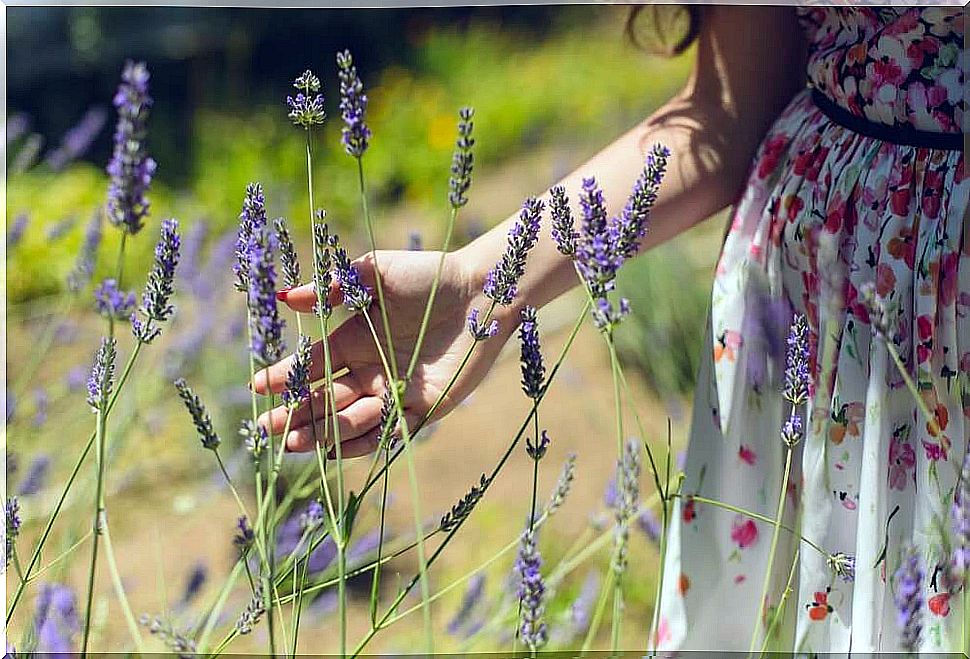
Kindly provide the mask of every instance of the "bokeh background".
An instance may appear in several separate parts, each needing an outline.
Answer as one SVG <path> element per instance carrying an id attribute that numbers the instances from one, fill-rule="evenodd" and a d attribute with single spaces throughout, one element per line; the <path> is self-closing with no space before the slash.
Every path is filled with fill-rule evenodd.
<path id="1" fill-rule="evenodd" d="M 111 102 L 125 58 L 146 60 L 152 73 L 148 149 L 159 164 L 148 227 L 128 245 L 125 286 L 137 289 L 145 279 L 160 218 L 179 217 L 185 238 L 175 320 L 144 356 L 111 421 L 109 510 L 121 568 L 136 613 L 159 614 L 189 629 L 217 592 L 232 563 L 235 508 L 174 394 L 172 379 L 185 376 L 208 403 L 224 439 L 231 473 L 247 482 L 249 466 L 234 434 L 248 404 L 242 299 L 232 289 L 229 268 L 238 213 L 247 182 L 263 182 L 270 216 L 286 216 L 308 263 L 303 133 L 287 122 L 284 100 L 296 75 L 310 67 L 322 78 L 329 116 L 315 151 L 316 200 L 349 244 L 364 248 L 354 164 L 340 149 L 334 53 L 350 47 L 368 91 L 373 141 L 365 162 L 381 247 L 404 248 L 415 231 L 430 250 L 440 243 L 447 215 L 448 173 L 459 107 L 475 107 L 476 163 L 470 202 L 459 218 L 457 243 L 472 240 L 651 112 L 684 82 L 692 54 L 669 59 L 645 54 L 624 37 L 627 7 L 579 6 L 326 10 L 197 8 L 7 7 L 7 488 L 20 496 L 25 524 L 22 545 L 28 553 L 93 425 L 82 387 L 104 323 L 94 312 L 91 286 L 73 296 L 65 285 L 92 217 L 104 200 L 114 118 Z M 665 447 L 669 418 L 675 453 L 683 445 L 713 266 L 724 224 L 714 219 L 627 265 L 620 286 L 634 308 L 617 337 L 650 443 Z M 551 489 L 567 453 L 578 453 L 576 489 L 563 512 L 543 531 L 540 545 L 551 570 L 571 551 L 601 534 L 610 514 L 603 500 L 615 466 L 609 362 L 601 338 L 586 326 L 543 406 L 542 421 L 554 439 L 540 479 L 544 493 Z M 427 433 L 418 455 L 423 512 L 435 520 L 495 463 L 530 407 L 518 391 L 517 348 L 512 345 L 480 388 L 462 407 Z M 435 591 L 484 562 L 519 533 L 528 507 L 531 465 L 523 450 L 511 463 L 431 575 Z M 505 600 L 513 555 L 507 553 L 484 571 L 487 602 L 469 623 L 450 628 L 464 586 L 448 593 L 434 604 L 442 651 L 505 649 L 511 624 L 479 624 Z M 42 580 L 83 590 L 87 545 L 93 465 L 88 465 L 44 556 Z M 635 534 L 625 637 L 631 647 L 645 646 L 655 576 L 656 545 L 649 532 Z M 605 550 L 566 574 L 548 611 L 556 647 L 572 647 L 578 623 L 576 603 L 609 564 Z M 118 650 L 128 641 L 105 573 L 99 581 L 94 649 Z M 557 354 L 581 305 L 581 295 L 566 295 L 539 314 L 547 360 Z M 332 594 L 324 593 L 311 609 L 300 644 L 303 651 L 332 651 L 335 628 Z M 391 530 L 403 540 L 412 526 L 406 475 L 392 477 Z M 374 650 L 407 650 L 419 639 L 420 615 L 381 634 Z M 111 276 L 119 235 L 106 225 L 94 281 Z M 13 641 L 32 627 L 34 585 L 13 621 Z M 389 584 L 412 574 L 415 560 L 405 555 L 388 569 Z M 377 509 L 364 507 L 360 556 Z M 232 650 L 260 649 L 260 629 Z M 350 483 L 360 482 L 369 463 L 352 465 Z M 351 638 L 365 630 L 364 608 L 355 618 Z M 245 606 L 245 592 L 227 610 L 231 617 Z M 364 607 L 370 581 L 365 577 L 358 598 Z M 301 457 L 292 457 L 288 476 L 299 470 Z"/>

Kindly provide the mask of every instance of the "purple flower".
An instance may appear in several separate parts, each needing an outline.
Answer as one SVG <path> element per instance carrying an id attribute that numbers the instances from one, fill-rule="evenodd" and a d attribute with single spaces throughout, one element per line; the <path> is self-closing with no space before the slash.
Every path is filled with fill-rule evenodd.
<path id="1" fill-rule="evenodd" d="M 317 93 L 320 89 L 320 80 L 308 69 L 296 79 L 293 85 L 300 92 L 294 97 L 287 96 L 286 102 L 289 109 L 288 116 L 295 125 L 303 127 L 308 130 L 314 126 L 323 124 L 326 116 L 324 109 L 324 99 L 322 95 Z"/>
<path id="2" fill-rule="evenodd" d="M 540 217 L 545 205 L 539 200 L 531 196 L 525 202 L 518 218 L 509 231 L 507 248 L 501 259 L 489 272 L 483 289 L 485 296 L 499 304 L 510 305 L 517 293 L 517 285 L 524 273 L 527 254 L 537 243 L 540 226 Z"/>
<path id="3" fill-rule="evenodd" d="M 324 318 L 329 318 L 332 313 L 332 305 L 329 299 L 329 295 L 332 283 L 333 248 L 336 247 L 336 237 L 330 234 L 328 225 L 324 222 L 325 212 L 319 209 L 316 213 L 316 221 L 313 225 L 314 265 L 314 287 L 317 298 L 315 313 Z"/>
<path id="4" fill-rule="evenodd" d="M 72 161 L 82 156 L 100 133 L 107 119 L 107 113 L 103 107 L 92 107 L 85 112 L 78 124 L 71 128 L 63 137 L 60 146 L 50 152 L 45 159 L 48 165 L 55 171 L 61 170 Z"/>
<path id="5" fill-rule="evenodd" d="M 451 176 L 449 180 L 449 201 L 453 209 L 458 209 L 467 203 L 467 192 L 470 186 L 474 160 L 472 150 L 475 142 L 472 136 L 473 125 L 472 120 L 474 110 L 468 106 L 459 110 L 458 136 L 451 166 Z"/>
<path id="6" fill-rule="evenodd" d="M 574 638 L 579 635 L 585 633 L 590 624 L 592 611 L 595 604 L 600 585 L 600 577 L 595 571 L 591 571 L 585 579 L 580 591 L 576 598 L 569 607 L 570 638 Z"/>
<path id="7" fill-rule="evenodd" d="M 67 373 L 65 381 L 68 391 L 73 392 L 84 386 L 86 379 L 86 374 L 84 368 L 81 366 L 75 366 Z"/>
<path id="8" fill-rule="evenodd" d="M 345 50 L 336 56 L 338 68 L 338 75 L 340 83 L 340 111 L 345 125 L 342 130 L 342 142 L 347 153 L 353 157 L 360 158 L 367 149 L 371 133 L 365 122 L 365 118 L 368 99 L 363 93 L 363 86 L 358 74 L 349 50 Z"/>
<path id="9" fill-rule="evenodd" d="M 353 544 L 348 549 L 346 557 L 348 563 L 355 565 L 362 562 L 365 558 L 377 551 L 381 541 L 380 528 L 371 531 L 362 536 Z M 384 540 L 388 540 L 386 530 Z"/>
<path id="10" fill-rule="evenodd" d="M 184 588 L 181 600 L 182 604 L 187 604 L 196 597 L 203 587 L 207 580 L 208 575 L 208 571 L 204 563 L 198 562 L 192 566 L 190 571 Z"/>
<path id="11" fill-rule="evenodd" d="M 15 247 L 21 242 L 29 221 L 29 217 L 27 213 L 19 213 L 15 218 L 10 227 L 7 233 L 6 239 L 7 243 L 7 248 L 11 249 Z"/>
<path id="12" fill-rule="evenodd" d="M 8 117 L 6 125 L 6 142 L 8 146 L 24 135 L 30 130 L 31 124 L 31 118 L 27 115 L 23 113 L 15 113 Z"/>
<path id="13" fill-rule="evenodd" d="M 334 271 L 336 280 L 339 285 L 345 307 L 351 312 L 360 313 L 366 312 L 373 299 L 369 290 L 361 281 L 359 272 L 356 266 L 351 263 L 345 249 L 338 245 L 333 249 Z"/>
<path id="14" fill-rule="evenodd" d="M 653 511 L 649 509 L 644 509 L 636 518 L 636 523 L 638 527 L 646 536 L 651 541 L 657 543 L 660 541 L 662 534 L 662 525 L 661 521 Z"/>
<path id="15" fill-rule="evenodd" d="M 897 612 L 897 622 L 901 632 L 901 643 L 904 650 L 911 651 L 917 650 L 922 630 L 922 612 L 924 604 L 923 585 L 925 575 L 916 549 L 910 545 L 903 549 L 900 564 L 893 577 L 895 588 L 895 601 Z"/>
<path id="16" fill-rule="evenodd" d="M 178 222 L 174 219 L 166 219 L 161 224 L 161 235 L 155 249 L 154 265 L 149 273 L 139 310 L 146 318 L 145 324 L 132 322 L 134 336 L 143 343 L 151 343 L 162 331 L 154 324 L 168 320 L 174 312 L 174 308 L 170 301 L 174 293 L 174 285 L 175 271 L 179 261 L 181 242 L 181 238 L 178 232 Z"/>
<path id="17" fill-rule="evenodd" d="M 542 395 L 544 387 L 545 368 L 540 348 L 536 310 L 533 306 L 525 306 L 520 313 L 521 320 L 519 329 L 520 349 L 520 359 L 523 391 L 527 397 L 536 400 Z"/>
<path id="18" fill-rule="evenodd" d="M 893 320 L 890 316 L 885 300 L 877 293 L 875 284 L 871 282 L 866 282 L 859 287 L 860 300 L 867 313 L 873 336 L 884 341 L 891 338 L 895 329 Z"/>
<path id="19" fill-rule="evenodd" d="M 149 202 L 146 195 L 156 168 L 156 162 L 147 155 L 145 147 L 146 122 L 153 101 L 148 92 L 149 73 L 145 64 L 127 61 L 122 74 L 122 81 L 112 102 L 118 113 L 118 120 L 114 136 L 114 152 L 106 170 L 110 179 L 106 209 L 110 222 L 133 235 L 140 230 L 149 211 Z"/>
<path id="20" fill-rule="evenodd" d="M 263 591 L 263 585 L 261 581 L 256 585 L 252 598 L 249 603 L 238 619 L 235 625 L 236 631 L 241 635 L 249 634 L 258 623 L 266 611 L 265 604 L 265 595 Z"/>
<path id="21" fill-rule="evenodd" d="M 316 500 L 312 500 L 308 503 L 306 511 L 300 515 L 300 527 L 305 531 L 312 531 L 319 527 L 324 520 L 324 516 L 325 512 L 322 504 Z"/>
<path id="22" fill-rule="evenodd" d="M 220 439 L 213 426 L 211 418 L 200 398 L 193 391 L 184 379 L 180 378 L 174 382 L 177 391 L 192 419 L 198 433 L 202 446 L 207 449 L 216 450 L 220 444 Z"/>
<path id="23" fill-rule="evenodd" d="M 550 443 L 550 439 L 546 430 L 542 430 L 540 436 L 537 440 L 529 436 L 526 441 L 526 449 L 527 453 L 532 459 L 537 461 L 542 459 L 545 455 Z"/>
<path id="24" fill-rule="evenodd" d="M 62 238 L 68 234 L 74 227 L 77 223 L 77 215 L 71 214 L 54 223 L 47 228 L 46 235 L 48 241 L 53 242 Z"/>
<path id="25" fill-rule="evenodd" d="M 843 581 L 848 583 L 854 581 L 855 575 L 855 556 L 840 552 L 828 556 L 827 561 L 828 565 L 832 572 Z"/>
<path id="26" fill-rule="evenodd" d="M 248 252 L 248 271 L 246 276 L 249 286 L 247 302 L 249 310 L 249 322 L 251 337 L 251 352 L 257 363 L 262 366 L 267 366 L 280 360 L 285 349 L 282 334 L 285 323 L 280 317 L 276 298 L 276 274 L 273 256 L 275 237 L 263 226 L 251 236 Z"/>
<path id="27" fill-rule="evenodd" d="M 491 319 L 487 325 L 481 325 L 479 320 L 480 310 L 476 308 L 471 311 L 467 319 L 467 327 L 472 337 L 477 341 L 482 341 L 497 335 L 499 328 L 498 320 Z"/>
<path id="28" fill-rule="evenodd" d="M 808 394 L 809 370 L 808 324 L 804 315 L 797 314 L 791 326 L 787 342 L 788 346 L 785 375 L 784 398 L 794 406 L 798 406 L 806 402 Z"/>
<path id="29" fill-rule="evenodd" d="M 119 290 L 116 279 L 110 278 L 105 280 L 94 290 L 95 306 L 98 313 L 104 317 L 116 320 L 125 320 L 129 318 L 136 303 L 135 292 Z"/>
<path id="30" fill-rule="evenodd" d="M 18 494 L 22 496 L 29 496 L 37 493 L 44 487 L 51 462 L 49 454 L 41 453 L 32 460 L 18 488 Z"/>
<path id="31" fill-rule="evenodd" d="M 116 342 L 114 338 L 102 338 L 87 384 L 88 396 L 87 401 L 94 412 L 105 411 L 112 390 L 115 366 L 116 348 Z"/>
<path id="32" fill-rule="evenodd" d="M 801 417 L 793 410 L 791 414 L 783 426 L 781 434 L 782 439 L 788 447 L 794 447 L 800 442 L 803 436 L 803 425 Z"/>
<path id="33" fill-rule="evenodd" d="M 297 407 L 310 396 L 311 348 L 311 340 L 309 336 L 300 335 L 297 350 L 294 354 L 292 362 L 286 378 L 286 388 L 282 394 L 283 403 L 292 409 Z"/>
<path id="34" fill-rule="evenodd" d="M 408 248 L 411 251 L 423 251 L 423 242 L 422 235 L 417 231 L 412 231 L 409 233 Z"/>
<path id="35" fill-rule="evenodd" d="M 36 651 L 46 656 L 68 656 L 74 649 L 73 639 L 81 627 L 77 611 L 75 594 L 69 587 L 57 584 L 44 584 L 36 600 L 34 624 L 34 630 L 37 640 Z"/>
<path id="36" fill-rule="evenodd" d="M 575 223 L 564 187 L 556 186 L 550 190 L 551 198 L 550 202 L 551 232 L 561 254 L 568 256 L 575 255 L 577 234 L 575 230 Z"/>
<path id="37" fill-rule="evenodd" d="M 283 284 L 286 289 L 293 288 L 299 286 L 301 282 L 299 261 L 297 257 L 296 250 L 283 217 L 274 220 L 276 235 L 280 248 L 280 255 L 281 267 L 283 275 Z"/>
<path id="38" fill-rule="evenodd" d="M 616 549 L 614 553 L 612 567 L 617 576 L 625 571 L 627 563 L 627 547 L 629 534 L 628 523 L 639 508 L 640 449 L 637 440 L 631 439 L 625 443 L 623 453 L 617 465 L 616 480 L 616 494 L 613 506 L 616 518 L 615 541 Z"/>
<path id="39" fill-rule="evenodd" d="M 17 497 L 9 497 L 5 503 L 5 531 L 6 561 L 5 565 L 9 565 L 13 557 L 16 538 L 19 534 L 22 523 L 19 513 L 20 508 Z"/>
<path id="40" fill-rule="evenodd" d="M 255 424 L 251 419 L 245 419 L 242 424 L 239 433 L 244 439 L 244 445 L 251 454 L 255 460 L 259 459 L 263 452 L 269 446 L 269 437 L 268 432 L 264 426 Z"/>
<path id="41" fill-rule="evenodd" d="M 101 214 L 100 209 L 94 212 L 86 228 L 84 240 L 75 260 L 75 264 L 68 276 L 68 287 L 71 292 L 77 293 L 87 285 L 93 275 L 97 253 L 102 237 Z"/>
<path id="42" fill-rule="evenodd" d="M 957 578 L 963 581 L 964 587 L 967 587 L 967 578 L 970 573 L 970 449 L 965 454 L 958 484 L 954 491 L 954 497 L 951 509 L 951 524 L 953 532 L 953 548 L 951 560 L 951 567 Z"/>
<path id="43" fill-rule="evenodd" d="M 573 453 L 568 455 L 559 476 L 555 490 L 554 490 L 546 509 L 547 515 L 553 515 L 562 507 L 571 489 L 572 483 L 575 477 L 575 468 L 576 454 Z"/>
<path id="44" fill-rule="evenodd" d="M 468 622 L 475 609 L 483 599 L 485 591 L 486 577 L 484 573 L 479 572 L 473 575 L 469 581 L 461 601 L 459 608 L 448 623 L 447 628 L 448 633 L 452 635 L 457 635 Z"/>
<path id="45" fill-rule="evenodd" d="M 46 390 L 40 387 L 34 389 L 33 394 L 35 406 L 33 421 L 34 427 L 40 427 L 46 422 L 48 413 L 48 395 Z"/>
<path id="46" fill-rule="evenodd" d="M 548 641 L 548 630 L 543 618 L 544 610 L 545 586 L 541 571 L 542 560 L 532 531 L 526 531 L 523 535 L 515 566 L 520 579 L 517 595 L 520 603 L 521 613 L 519 635 L 521 640 L 530 650 L 534 651 L 542 647 Z"/>
<path id="47" fill-rule="evenodd" d="M 644 167 L 620 216 L 614 222 L 617 243 L 616 250 L 625 259 L 632 257 L 638 252 L 640 242 L 646 233 L 649 214 L 656 200 L 660 185 L 666 172 L 670 151 L 663 145 L 655 144 L 647 156 Z"/>
<path id="48" fill-rule="evenodd" d="M 235 288 L 242 292 L 247 292 L 249 288 L 249 253 L 255 236 L 265 228 L 267 222 L 264 197 L 261 185 L 257 183 L 250 183 L 246 190 L 242 210 L 239 217 L 239 225 L 235 249 L 236 262 L 233 266 L 233 271 L 236 277 Z"/>
<path id="49" fill-rule="evenodd" d="M 246 551 L 255 541 L 255 533 L 246 516 L 244 515 L 238 518 L 236 526 L 237 531 L 233 539 L 233 544 L 242 552 Z"/>

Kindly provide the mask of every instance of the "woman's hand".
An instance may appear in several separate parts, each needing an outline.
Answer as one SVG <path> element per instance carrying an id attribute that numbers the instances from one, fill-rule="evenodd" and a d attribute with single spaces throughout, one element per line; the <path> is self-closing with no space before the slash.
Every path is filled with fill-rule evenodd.
<path id="1" fill-rule="evenodd" d="M 470 310 L 481 307 L 483 315 L 488 306 L 482 292 L 482 278 L 462 263 L 457 253 L 446 255 L 437 294 L 416 366 L 402 400 L 409 429 L 414 429 L 432 407 L 447 386 L 473 342 L 466 325 Z M 355 457 L 375 451 L 379 439 L 382 402 L 387 383 L 385 371 L 366 319 L 357 313 L 331 332 L 329 341 L 333 373 L 345 367 L 351 371 L 333 382 L 343 457 Z M 409 365 L 441 253 L 408 251 L 377 251 L 376 260 L 382 274 L 383 290 L 391 328 L 399 379 L 404 377 Z M 517 324 L 510 309 L 495 307 L 500 333 L 478 345 L 456 382 L 433 414 L 440 419 L 464 399 L 482 380 Z M 286 444 L 290 451 L 308 451 L 314 449 L 314 438 L 332 437 L 332 423 L 325 409 L 324 386 L 320 383 L 312 394 L 312 417 L 307 401 L 293 412 Z M 257 394 L 267 394 L 267 381 L 273 393 L 283 392 L 292 356 L 256 374 L 253 384 Z M 369 314 L 385 352 L 386 347 L 374 281 L 374 259 L 370 253 L 356 261 L 363 282 L 375 293 Z M 284 302 L 296 312 L 311 313 L 315 298 L 312 283 L 286 292 Z M 259 419 L 275 436 L 284 432 L 288 410 L 281 405 Z M 311 379 L 316 382 L 324 377 L 324 355 L 322 341 L 313 344 Z M 330 300 L 338 304 L 340 297 L 335 285 Z M 310 315 L 303 324 L 320 322 Z"/>

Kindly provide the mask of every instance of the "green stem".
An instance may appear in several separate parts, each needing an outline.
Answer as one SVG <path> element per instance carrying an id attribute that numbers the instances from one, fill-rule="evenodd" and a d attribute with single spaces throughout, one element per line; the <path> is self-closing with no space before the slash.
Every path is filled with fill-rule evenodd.
<path id="1" fill-rule="evenodd" d="M 300 621 L 303 605 L 303 598 L 308 566 L 310 555 L 310 544 L 308 540 L 303 561 L 303 570 L 299 577 L 297 584 L 297 594 L 295 608 L 293 615 L 293 624 L 292 637 L 291 656 L 295 659 L 297 656 Z M 296 565 L 298 570 L 299 564 Z"/>
<path id="2" fill-rule="evenodd" d="M 223 475 L 229 488 L 242 514 L 250 519 L 247 509 L 234 485 L 232 480 L 217 449 L 213 449 L 212 451 L 216 459 L 221 472 Z"/>
<path id="3" fill-rule="evenodd" d="M 440 284 L 440 280 L 450 243 L 458 212 L 458 207 L 452 207 L 436 271 L 428 297 L 420 326 L 418 334 L 406 374 L 405 379 L 410 381 L 417 364 L 429 322 L 436 295 Z"/>
<path id="4" fill-rule="evenodd" d="M 593 641 L 599 629 L 607 601 L 612 588 L 612 583 L 614 579 L 614 573 L 611 569 L 607 574 L 606 580 L 603 584 L 594 614 L 592 619 L 581 649 L 581 657 L 590 651 Z"/>
<path id="5" fill-rule="evenodd" d="M 224 583 L 217 597 L 215 604 L 206 617 L 204 627 L 198 645 L 199 653 L 203 655 L 208 644 L 208 641 L 235 583 L 239 576 L 243 572 L 245 565 L 245 557 L 242 557 L 235 565 L 229 577 Z"/>
<path id="6" fill-rule="evenodd" d="M 786 446 L 786 455 L 784 471 L 779 490 L 774 527 L 763 582 L 762 592 L 757 604 L 757 611 L 748 652 L 749 657 L 754 653 L 757 643 L 770 586 L 772 572 L 784 511 L 788 480 L 791 468 L 792 458 L 792 450 L 790 446 Z"/>
<path id="7" fill-rule="evenodd" d="M 895 345 L 889 341 L 884 341 L 886 347 L 906 385 L 918 406 L 930 425 L 932 435 L 938 435 L 940 430 L 935 414 L 929 409 L 918 388 L 905 367 L 897 350 Z"/>
<path id="8" fill-rule="evenodd" d="M 759 656 L 764 656 L 769 642 L 782 615 L 785 603 L 793 591 L 792 585 L 800 553 L 800 548 L 796 547 L 785 588 L 782 594 L 774 614 L 766 632 L 760 651 Z"/>
<path id="9" fill-rule="evenodd" d="M 414 517 L 415 536 L 418 541 L 417 548 L 420 586 L 422 595 L 424 627 L 426 639 L 426 653 L 434 655 L 434 640 L 430 606 L 427 600 L 430 595 L 430 587 L 427 575 L 428 565 L 423 538 L 423 518 L 420 501 L 420 493 L 411 436 L 401 399 L 401 392 L 397 385 L 397 379 L 391 379 L 391 391 L 399 422 L 407 465 Z M 376 330 L 369 316 L 365 312 L 365 318 L 388 377 L 392 377 L 392 372 L 388 365 L 388 360 L 378 340 Z"/>
<path id="10" fill-rule="evenodd" d="M 6 616 L 6 624 L 9 625 L 14 612 L 23 594 L 26 583 L 31 582 L 31 575 L 49 538 L 55 523 L 72 488 L 87 456 L 96 442 L 96 432 L 92 432 L 87 443 L 78 458 L 42 533 L 39 541 L 33 552 L 24 574 L 25 581 L 20 583 L 16 590 Z M 108 401 L 106 411 L 110 412 L 129 376 L 133 366 L 144 344 L 139 341 L 135 346 L 118 380 L 117 384 Z"/>
<path id="11" fill-rule="evenodd" d="M 812 548 L 825 558 L 829 557 L 831 554 L 815 543 L 788 526 L 759 513 L 716 500 L 707 498 L 696 494 L 686 495 L 679 493 L 671 494 L 672 497 L 688 498 L 700 503 L 713 506 L 719 508 L 747 516 L 770 525 L 778 527 L 787 531 Z"/>
<path id="12" fill-rule="evenodd" d="M 367 201 L 363 168 L 362 157 L 357 157 L 358 180 L 362 211 L 370 243 L 373 264 L 375 284 L 381 318 L 387 344 L 387 353 L 393 357 L 395 353 L 390 324 L 383 288 L 383 280 L 377 260 L 377 254 L 376 241 Z M 398 378 L 396 359 L 392 359 L 390 372 L 392 376 L 391 381 L 396 382 Z"/>
<path id="13" fill-rule="evenodd" d="M 138 653 L 142 655 L 145 654 L 144 646 L 135 617 L 132 611 L 124 589 L 110 537 L 109 527 L 106 514 L 104 515 L 102 527 L 103 531 L 105 554 L 116 595 L 119 601 L 125 621 Z"/>
<path id="14" fill-rule="evenodd" d="M 94 518 L 92 527 L 93 539 L 91 558 L 89 563 L 84 628 L 82 644 L 82 658 L 87 655 L 88 644 L 90 636 L 94 588 L 99 545 L 99 539 L 102 533 L 102 519 L 104 512 L 104 500 L 103 496 L 105 455 L 104 454 L 105 432 L 105 411 L 103 407 L 104 395 L 97 411 L 96 424 L 96 443 L 97 471 Z"/>

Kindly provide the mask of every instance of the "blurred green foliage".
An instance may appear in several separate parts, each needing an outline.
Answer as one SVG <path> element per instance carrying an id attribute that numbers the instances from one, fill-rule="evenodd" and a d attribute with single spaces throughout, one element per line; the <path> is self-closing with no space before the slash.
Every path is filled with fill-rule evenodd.
<path id="1" fill-rule="evenodd" d="M 553 141 L 595 145 L 605 142 L 671 94 L 686 74 L 686 61 L 647 58 L 622 38 L 623 10 L 603 10 L 598 22 L 557 32 L 538 44 L 513 27 L 490 23 L 472 24 L 463 30 L 440 28 L 427 31 L 417 49 L 419 60 L 413 69 L 389 66 L 375 79 L 365 80 L 370 98 L 369 119 L 375 137 L 364 161 L 370 195 L 383 206 L 404 203 L 426 214 L 445 210 L 449 169 L 459 107 L 470 104 L 476 111 L 476 172 L 488 171 L 533 148 Z M 260 108 L 244 115 L 200 111 L 194 116 L 192 182 L 186 191 L 169 190 L 157 182 L 151 191 L 153 217 L 144 234 L 152 235 L 160 217 L 177 216 L 186 225 L 201 217 L 210 222 L 213 236 L 234 226 L 246 184 L 257 179 L 265 185 L 270 214 L 303 219 L 307 213 L 304 132 L 288 123 L 283 98 L 293 91 L 288 81 L 279 81 L 279 105 Z M 8 254 L 8 297 L 15 302 L 61 290 L 83 237 L 84 223 L 103 199 L 108 182 L 97 169 L 80 163 L 57 175 L 36 169 L 8 180 L 8 218 L 25 211 L 32 217 L 23 242 Z M 345 231 L 360 225 L 356 166 L 339 146 L 340 119 L 333 71 L 321 71 L 330 117 L 322 133 L 314 135 L 315 203 L 327 209 L 329 220 Z M 136 275 L 146 270 L 154 237 L 131 241 L 126 270 Z M 46 227 L 72 212 L 80 219 L 71 233 L 57 241 L 46 240 Z M 101 253 L 113 255 L 117 232 L 105 230 L 108 243 Z M 306 240 L 302 222 L 292 222 L 298 235 Z M 305 63 L 294 61 L 294 76 Z"/>

